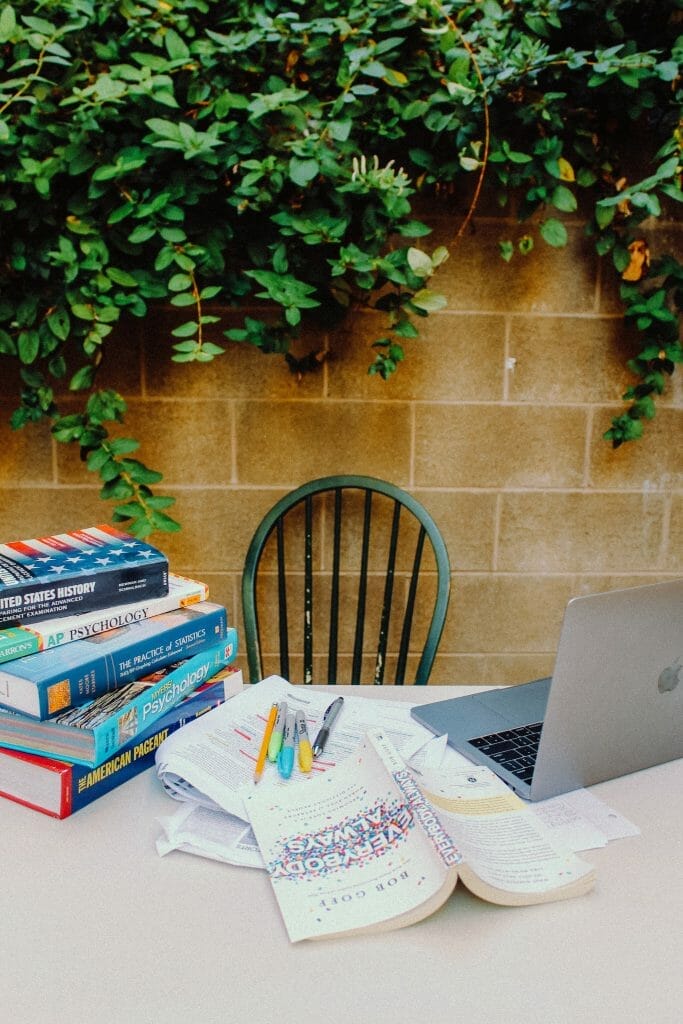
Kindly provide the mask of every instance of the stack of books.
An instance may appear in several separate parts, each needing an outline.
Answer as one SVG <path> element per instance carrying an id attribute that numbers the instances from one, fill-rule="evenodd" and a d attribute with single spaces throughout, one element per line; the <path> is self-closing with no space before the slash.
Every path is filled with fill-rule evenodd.
<path id="1" fill-rule="evenodd" d="M 0 546 L 0 795 L 62 819 L 153 764 L 155 748 L 173 731 L 224 700 L 237 653 L 237 632 L 228 625 L 225 607 L 209 602 L 206 585 L 170 573 L 167 558 L 156 548 L 107 525 Z"/>

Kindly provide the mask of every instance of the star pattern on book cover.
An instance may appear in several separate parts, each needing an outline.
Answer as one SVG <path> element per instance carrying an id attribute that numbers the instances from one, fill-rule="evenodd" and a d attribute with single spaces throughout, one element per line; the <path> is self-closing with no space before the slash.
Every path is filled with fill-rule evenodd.
<path id="1" fill-rule="evenodd" d="M 151 557 L 152 553 L 150 549 L 133 541 L 108 550 L 106 555 L 102 555 L 102 549 L 84 550 L 77 555 L 71 556 L 66 559 L 57 552 L 54 556 L 46 555 L 25 563 L 24 567 L 28 570 L 42 575 L 53 575 L 57 576 L 69 571 L 69 566 L 73 567 L 80 573 L 96 572 L 105 567 L 131 561 L 139 562 L 142 558 L 147 559 Z M 65 566 L 65 561 L 70 564 Z"/>

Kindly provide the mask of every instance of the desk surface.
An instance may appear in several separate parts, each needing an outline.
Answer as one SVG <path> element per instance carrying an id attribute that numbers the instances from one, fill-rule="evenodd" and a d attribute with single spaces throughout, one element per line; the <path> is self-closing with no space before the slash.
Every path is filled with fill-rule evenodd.
<path id="1" fill-rule="evenodd" d="M 683 816 L 681 812 L 683 760 L 595 786 L 594 793 L 641 828 L 642 834 L 581 855 L 597 868 L 598 881 L 593 893 L 571 901 L 527 908 L 499 908 L 477 900 L 460 887 L 442 910 L 418 925 L 386 934 L 290 945 L 265 873 L 221 864 L 179 852 L 161 858 L 156 854 L 157 819 L 178 806 L 164 794 L 151 770 L 61 822 L 0 799 L 0 1020 L 13 1024 L 296 1024 L 309 1020 L 326 1024 L 403 1024 L 414 1019 L 429 1024 L 589 1024 L 644 1020 L 652 1024 L 679 1024 L 683 1002 Z M 390 688 L 367 688 L 368 695 L 422 701 L 468 692 L 464 687 Z"/>

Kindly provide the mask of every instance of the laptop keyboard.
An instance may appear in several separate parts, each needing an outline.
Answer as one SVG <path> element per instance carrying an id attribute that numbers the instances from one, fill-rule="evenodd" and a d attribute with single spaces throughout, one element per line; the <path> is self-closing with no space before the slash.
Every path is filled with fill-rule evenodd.
<path id="1" fill-rule="evenodd" d="M 542 722 L 536 723 L 475 738 L 468 742 L 525 783 L 531 782 L 541 735 Z"/>

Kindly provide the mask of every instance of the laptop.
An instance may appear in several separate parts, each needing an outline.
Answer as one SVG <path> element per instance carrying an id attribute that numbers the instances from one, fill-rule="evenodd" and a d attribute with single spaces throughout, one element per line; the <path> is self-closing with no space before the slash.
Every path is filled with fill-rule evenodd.
<path id="1" fill-rule="evenodd" d="M 683 756 L 683 579 L 577 597 L 569 601 L 564 616 L 553 676 L 524 684 L 414 707 L 411 715 L 436 735 L 448 734 L 448 743 L 473 762 L 488 766 L 525 800 L 540 800 L 675 759 Z"/>

